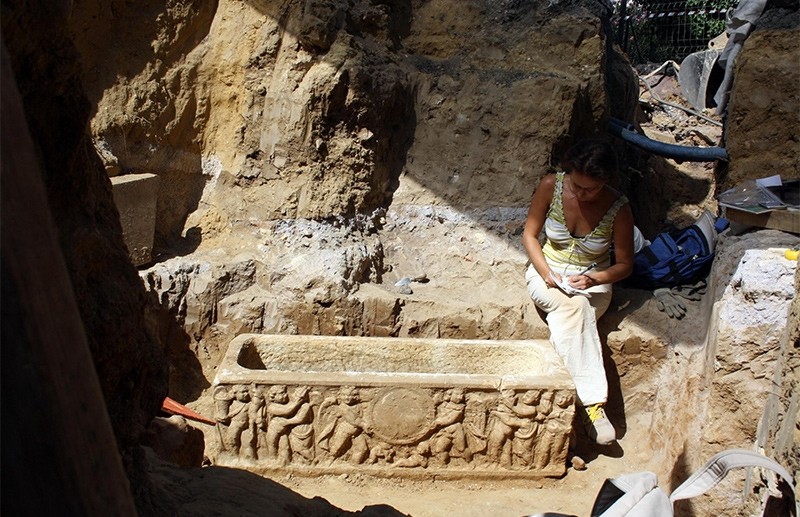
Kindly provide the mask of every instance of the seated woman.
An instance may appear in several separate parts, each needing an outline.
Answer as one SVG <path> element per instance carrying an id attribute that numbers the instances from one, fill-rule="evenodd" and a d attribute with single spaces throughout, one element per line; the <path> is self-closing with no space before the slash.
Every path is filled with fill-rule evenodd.
<path id="1" fill-rule="evenodd" d="M 590 437 L 599 444 L 608 444 L 616 440 L 616 433 L 604 411 L 608 390 L 601 346 L 596 324 L 611 302 L 612 284 L 631 275 L 633 260 L 633 216 L 627 198 L 609 185 L 617 173 L 616 155 L 608 143 L 598 140 L 585 140 L 577 144 L 568 151 L 562 163 L 562 171 L 543 177 L 533 196 L 522 239 L 530 260 L 526 273 L 528 290 L 536 306 L 545 312 L 552 343 L 564 362 L 576 386 L 580 414 Z M 615 263 L 611 264 L 610 247 L 613 240 Z M 539 236 L 543 227 L 545 231 L 544 245 L 540 245 Z M 566 294 L 573 289 L 583 290 L 587 293 Z"/>

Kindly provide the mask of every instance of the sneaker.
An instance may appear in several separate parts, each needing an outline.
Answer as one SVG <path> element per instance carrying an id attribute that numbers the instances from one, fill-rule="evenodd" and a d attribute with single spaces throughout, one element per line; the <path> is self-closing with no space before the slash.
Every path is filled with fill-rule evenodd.
<path id="1" fill-rule="evenodd" d="M 615 430 L 605 413 L 603 405 L 598 403 L 584 408 L 584 421 L 588 435 L 593 440 L 600 445 L 606 445 L 610 444 L 616 440 L 616 435 Z"/>

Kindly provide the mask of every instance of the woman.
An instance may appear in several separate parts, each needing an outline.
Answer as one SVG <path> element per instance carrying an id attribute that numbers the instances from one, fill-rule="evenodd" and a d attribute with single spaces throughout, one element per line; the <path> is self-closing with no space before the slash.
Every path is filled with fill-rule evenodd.
<path id="1" fill-rule="evenodd" d="M 523 235 L 523 242 L 531 262 L 525 274 L 528 290 L 535 304 L 545 312 L 553 345 L 563 360 L 575 383 L 581 416 L 590 437 L 600 444 L 609 444 L 616 439 L 615 431 L 605 414 L 604 407 L 609 392 L 596 322 L 606 310 L 611 300 L 612 284 L 630 276 L 633 263 L 633 217 L 627 198 L 609 185 L 617 173 L 616 157 L 610 144 L 597 140 L 587 140 L 579 143 L 568 151 L 562 164 L 563 171 L 544 176 L 533 195 Z M 610 247 L 613 240 L 615 263 L 611 264 Z M 544 246 L 538 239 L 543 228 L 545 232 Z M 569 295 L 570 288 L 587 292 Z"/>

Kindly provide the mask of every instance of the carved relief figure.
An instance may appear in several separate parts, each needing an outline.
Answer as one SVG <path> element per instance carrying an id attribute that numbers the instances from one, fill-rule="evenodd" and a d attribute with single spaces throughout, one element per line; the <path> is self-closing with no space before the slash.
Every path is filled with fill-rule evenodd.
<path id="1" fill-rule="evenodd" d="M 429 440 L 425 440 L 416 445 L 416 446 L 407 456 L 396 460 L 393 464 L 393 466 L 407 468 L 420 467 L 424 468 L 428 466 L 428 459 L 431 453 Z"/>
<path id="2" fill-rule="evenodd" d="M 540 421 L 544 419 L 544 415 L 541 415 L 538 406 L 542 395 L 540 390 L 528 390 L 520 396 L 519 401 L 514 407 L 514 412 L 520 419 L 520 426 L 516 429 L 512 443 L 513 463 L 521 467 L 526 468 L 532 466 L 534 457 L 534 444 L 540 431 Z"/>
<path id="3" fill-rule="evenodd" d="M 430 449 L 438 464 L 443 465 L 449 463 L 451 457 L 463 458 L 468 462 L 472 460 L 473 453 L 467 442 L 467 437 L 463 423 L 465 405 L 464 402 L 465 398 L 463 388 L 454 388 L 445 392 L 443 401 L 436 407 L 436 416 L 433 427 L 439 429 L 431 440 Z"/>
<path id="4" fill-rule="evenodd" d="M 229 392 L 223 385 L 215 389 L 216 418 L 223 449 L 235 455 L 239 454 L 242 444 L 241 440 L 242 434 L 249 427 L 250 417 L 249 413 L 250 403 L 250 398 L 248 387 L 244 385 L 234 385 Z M 255 457 L 255 450 L 251 439 L 242 452 L 244 457 Z M 219 424 L 225 425 L 228 429 L 223 429 Z"/>
<path id="5" fill-rule="evenodd" d="M 329 454 L 332 459 L 343 458 L 349 451 L 349 458 L 352 463 L 361 464 L 368 457 L 369 449 L 365 432 L 368 426 L 363 416 L 364 412 L 358 390 L 351 386 L 341 386 L 335 399 L 325 399 L 320 408 L 321 430 L 317 438 L 319 449 Z"/>
<path id="6" fill-rule="evenodd" d="M 265 386 L 252 383 L 249 390 L 250 400 L 248 407 L 249 428 L 250 432 L 249 441 L 249 447 L 254 450 L 257 456 L 259 447 L 261 449 L 263 433 L 266 429 L 265 405 Z"/>
<path id="7" fill-rule="evenodd" d="M 572 425 L 568 413 L 568 409 L 574 402 L 572 393 L 568 391 L 560 391 L 555 394 L 549 392 L 547 406 L 551 410 L 544 424 L 541 438 L 537 445 L 535 467 L 540 470 L 552 462 L 562 462 L 566 461 L 569 444 L 569 438 Z M 555 405 L 551 404 L 554 399 Z"/>
<path id="8" fill-rule="evenodd" d="M 464 427 L 466 434 L 468 446 L 473 456 L 486 451 L 489 431 L 489 420 L 488 416 L 493 408 L 496 406 L 496 395 L 483 392 L 472 393 L 467 397 L 464 420 Z"/>
<path id="9" fill-rule="evenodd" d="M 296 399 L 302 399 L 303 403 L 299 409 L 297 415 L 304 415 L 297 418 L 302 421 L 292 425 L 289 435 L 289 444 L 293 456 L 293 460 L 299 460 L 304 463 L 311 463 L 315 459 L 314 434 L 314 415 L 313 408 L 320 403 L 312 399 L 308 391 L 308 388 L 298 387 L 294 395 Z M 319 396 L 319 392 L 313 392 L 313 395 Z"/>
<path id="10" fill-rule="evenodd" d="M 266 406 L 267 430 L 266 437 L 268 458 L 276 458 L 283 464 L 287 464 L 291 460 L 292 454 L 289 439 L 289 435 L 295 425 L 309 423 L 313 417 L 308 399 L 309 387 L 298 387 L 295 393 L 294 400 L 290 400 L 286 385 L 273 385 L 268 390 L 269 401 Z"/>
<path id="11" fill-rule="evenodd" d="M 392 462 L 394 458 L 395 452 L 391 445 L 384 442 L 378 442 L 370 447 L 369 456 L 367 460 L 367 464 L 374 464 L 380 461 L 387 464 Z"/>
<path id="12" fill-rule="evenodd" d="M 511 452 L 512 444 L 511 439 L 517 429 L 524 425 L 524 421 L 517 416 L 514 410 L 517 397 L 513 389 L 502 389 L 500 393 L 496 407 L 490 414 L 489 432 L 488 436 L 487 451 L 490 461 L 508 469 L 511 465 L 512 457 Z"/>

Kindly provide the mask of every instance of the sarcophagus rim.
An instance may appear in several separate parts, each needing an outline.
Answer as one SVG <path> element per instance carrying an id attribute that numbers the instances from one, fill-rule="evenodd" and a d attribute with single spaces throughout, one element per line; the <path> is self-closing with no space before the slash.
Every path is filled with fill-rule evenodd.
<path id="1" fill-rule="evenodd" d="M 555 352 L 547 340 L 497 340 L 334 336 L 241 334 L 232 340 L 215 377 L 215 384 L 224 384 L 260 382 L 268 375 L 271 381 L 286 384 L 296 384 L 301 374 L 304 383 L 311 385 L 347 384 L 359 386 L 381 386 L 398 382 L 410 382 L 417 386 L 436 387 L 527 388 L 533 386 L 555 389 L 575 389 L 572 380 Z M 454 370 L 452 362 L 440 361 L 436 364 L 426 363 L 426 371 L 415 371 L 411 368 L 390 368 L 392 358 L 384 353 L 397 354 L 412 346 L 417 350 L 424 348 L 442 351 L 449 349 L 468 350 L 481 360 L 482 364 L 459 357 L 459 369 L 471 369 L 473 373 Z M 304 346 L 302 352 L 311 352 L 305 360 L 308 364 L 303 368 L 291 367 L 284 355 L 267 364 L 255 364 L 257 343 L 265 343 L 276 349 Z M 364 352 L 371 350 L 383 361 L 370 371 L 364 368 L 331 368 L 330 347 L 343 356 L 350 354 L 364 362 Z M 493 355 L 504 348 L 507 352 L 501 364 Z M 407 351 L 401 359 L 407 360 L 413 358 Z M 441 365 L 448 367 L 452 371 L 442 371 Z"/>

